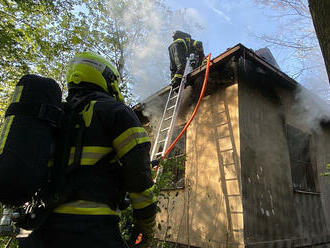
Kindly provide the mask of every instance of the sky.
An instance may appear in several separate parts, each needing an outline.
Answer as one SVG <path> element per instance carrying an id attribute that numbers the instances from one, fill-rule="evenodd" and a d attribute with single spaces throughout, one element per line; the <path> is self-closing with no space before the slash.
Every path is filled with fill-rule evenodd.
<path id="1" fill-rule="evenodd" d="M 169 84 L 169 79 L 164 83 L 164 74 L 169 75 L 169 68 L 168 47 L 172 41 L 171 37 L 171 33 L 176 30 L 181 30 L 190 33 L 193 39 L 201 40 L 203 43 L 205 54 L 211 53 L 213 58 L 239 43 L 250 49 L 257 50 L 264 47 L 268 47 L 271 51 L 282 71 L 291 76 L 295 68 L 299 66 L 297 60 L 293 60 L 289 51 L 285 48 L 271 46 L 271 45 L 258 37 L 265 35 L 276 36 L 281 34 L 281 29 L 286 22 L 285 17 L 279 19 L 273 17 L 279 15 L 278 9 L 257 5 L 254 0 L 164 0 L 164 2 L 171 10 L 176 11 L 185 10 L 186 19 L 188 22 L 195 23 L 203 27 L 192 29 L 188 31 L 184 29 L 184 25 L 174 19 L 169 23 L 165 22 L 166 18 L 156 11 L 154 1 L 150 0 L 136 12 L 139 16 L 138 19 L 144 22 L 151 31 L 151 35 L 140 49 L 135 49 L 138 51 L 132 61 L 130 69 L 135 78 L 136 83 L 133 88 L 133 94 L 138 96 L 138 101 L 141 101 L 159 90 Z M 321 97 L 330 101 L 329 83 L 324 64 L 323 59 L 320 57 L 313 60 L 309 58 L 303 62 L 313 69 L 306 70 L 303 75 L 294 79 Z M 166 28 L 173 31 L 166 33 L 165 37 L 160 31 L 165 24 Z M 134 19 L 132 16 L 134 11 L 132 9 L 128 15 L 128 20 Z M 132 22 L 127 21 L 127 25 L 132 25 Z M 322 65 L 315 69 L 317 64 Z M 310 23 L 312 29 L 312 23 Z"/>
<path id="2" fill-rule="evenodd" d="M 228 48 L 232 47 L 238 43 L 240 43 L 249 48 L 256 49 L 264 47 L 263 42 L 255 38 L 254 34 L 258 34 L 266 32 L 275 32 L 277 25 L 275 21 L 272 22 L 267 15 L 271 15 L 273 11 L 263 8 L 257 8 L 253 2 L 253 0 L 237 0 L 233 1 L 221 0 L 166 0 L 166 2 L 173 10 L 186 8 L 191 10 L 192 16 L 195 15 L 195 18 L 199 18 L 205 28 L 202 32 L 195 34 L 191 34 L 197 39 L 203 41 L 205 53 L 211 52 L 213 57 L 217 56 Z"/>

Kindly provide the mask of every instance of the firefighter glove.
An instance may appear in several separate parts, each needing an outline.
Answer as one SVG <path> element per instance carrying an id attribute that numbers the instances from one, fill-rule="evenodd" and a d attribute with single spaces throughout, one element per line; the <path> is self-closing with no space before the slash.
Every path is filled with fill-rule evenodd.
<path id="1" fill-rule="evenodd" d="M 154 234 L 155 222 L 155 215 L 151 217 L 146 219 L 136 219 L 134 220 L 134 224 L 131 241 L 132 247 L 141 248 L 151 248 L 152 243 Z M 141 235 L 142 233 L 142 241 L 138 242 L 139 243 L 135 242 L 140 233 Z"/>

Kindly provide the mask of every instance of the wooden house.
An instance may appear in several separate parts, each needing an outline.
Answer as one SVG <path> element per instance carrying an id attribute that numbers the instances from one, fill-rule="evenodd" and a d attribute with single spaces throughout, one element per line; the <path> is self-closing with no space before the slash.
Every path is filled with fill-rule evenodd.
<path id="1" fill-rule="evenodd" d="M 158 225 L 158 238 L 176 247 L 226 248 L 293 247 L 330 247 L 330 178 L 320 175 L 326 171 L 326 166 L 330 161 L 330 124 L 317 118 L 311 122 L 302 114 L 308 114 L 308 108 L 314 107 L 322 114 L 322 107 L 316 98 L 292 79 L 249 49 L 239 44 L 211 60 L 210 74 L 206 93 L 196 116 L 178 146 L 178 151 L 185 155 L 184 167 L 173 170 L 174 180 L 165 191 L 167 196 L 160 199 L 159 206 L 161 210 L 157 217 Z M 169 85 L 136 106 L 135 110 L 143 124 L 148 126 L 152 136 L 157 127 L 169 89 Z M 205 66 L 196 69 L 188 75 L 188 81 L 192 86 L 187 87 L 177 123 L 177 131 L 187 122 L 198 98 L 205 72 Z M 312 99 L 309 106 L 299 108 L 298 94 L 303 94 Z"/>

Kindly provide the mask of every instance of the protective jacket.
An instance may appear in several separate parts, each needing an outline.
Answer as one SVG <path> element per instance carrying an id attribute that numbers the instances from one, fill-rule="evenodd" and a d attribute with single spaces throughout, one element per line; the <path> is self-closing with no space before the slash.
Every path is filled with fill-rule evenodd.
<path id="1" fill-rule="evenodd" d="M 119 206 L 126 192 L 131 200 L 135 218 L 148 218 L 156 213 L 156 199 L 153 193 L 153 182 L 151 177 L 149 151 L 150 147 L 150 140 L 134 112 L 124 104 L 117 101 L 112 97 L 105 93 L 99 91 L 87 93 L 88 103 L 81 112 L 84 128 L 81 145 L 80 165 L 69 173 L 66 188 L 70 190 L 69 194 L 70 196 L 68 201 L 54 210 L 54 213 L 80 215 L 119 215 Z M 71 142 L 71 147 L 68 168 L 70 169 L 74 161 L 78 133 L 81 129 L 78 124 Z"/>
<path id="2" fill-rule="evenodd" d="M 179 39 L 174 40 L 171 44 L 168 49 L 169 51 L 170 62 L 171 80 L 172 81 L 179 79 L 182 79 L 185 68 L 186 63 L 186 59 L 189 54 L 190 47 L 190 43 L 189 40 L 179 38 Z"/>
<path id="3" fill-rule="evenodd" d="M 201 41 L 193 40 L 189 38 L 185 39 L 179 38 L 172 42 L 168 49 L 169 51 L 170 62 L 171 80 L 172 82 L 179 79 L 181 80 L 182 79 L 186 64 L 187 58 L 192 53 L 193 53 L 197 56 L 196 67 L 201 65 L 204 55 L 203 46 Z"/>

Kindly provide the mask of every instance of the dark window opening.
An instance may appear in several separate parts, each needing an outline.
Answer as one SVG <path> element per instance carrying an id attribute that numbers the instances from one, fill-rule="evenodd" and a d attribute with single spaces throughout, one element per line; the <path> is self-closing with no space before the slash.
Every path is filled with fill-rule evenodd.
<path id="1" fill-rule="evenodd" d="M 185 132 L 172 150 L 171 150 L 165 163 L 163 168 L 164 168 L 162 173 L 167 179 L 166 185 L 165 185 L 164 189 L 177 189 L 184 188 L 185 184 L 185 165 L 186 155 L 185 157 L 186 149 L 186 134 Z M 177 137 L 183 128 L 183 126 L 179 126 L 174 128 L 171 144 L 176 137 Z"/>
<path id="2" fill-rule="evenodd" d="M 311 135 L 304 132 L 292 126 L 287 125 L 287 138 L 289 150 L 291 169 L 292 178 L 293 184 L 293 188 L 297 190 L 307 191 L 312 192 L 316 192 L 315 181 L 315 174 L 312 162 L 311 155 Z"/>

